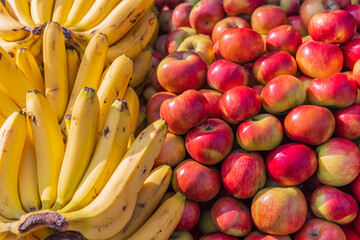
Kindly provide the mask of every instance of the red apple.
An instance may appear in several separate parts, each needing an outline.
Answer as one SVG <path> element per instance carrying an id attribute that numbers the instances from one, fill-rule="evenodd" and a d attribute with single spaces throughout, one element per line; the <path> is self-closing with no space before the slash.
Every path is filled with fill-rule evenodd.
<path id="1" fill-rule="evenodd" d="M 358 177 L 352 182 L 351 187 L 351 191 L 353 196 L 360 202 L 360 175 L 358 175 Z"/>
<path id="2" fill-rule="evenodd" d="M 268 5 L 269 4 L 272 4 L 280 7 L 284 10 L 288 17 L 289 16 L 298 14 L 299 10 L 300 0 L 267 0 Z"/>
<path id="3" fill-rule="evenodd" d="M 213 55 L 213 43 L 209 38 L 199 35 L 194 35 L 188 37 L 181 43 L 177 49 L 177 51 L 189 51 L 197 53 L 204 61 L 208 66 L 214 62 Z"/>
<path id="4" fill-rule="evenodd" d="M 338 224 L 343 225 L 347 224 L 353 221 L 356 217 L 358 213 L 358 204 L 354 197 L 334 187 L 330 186 L 320 186 L 312 193 L 310 201 L 310 206 L 313 213 L 317 216 L 324 219 Z"/>
<path id="5" fill-rule="evenodd" d="M 198 203 L 194 201 L 186 199 L 183 214 L 177 226 L 176 225 L 176 230 L 189 230 L 195 227 L 197 224 L 199 220 L 200 214 L 200 207 Z"/>
<path id="6" fill-rule="evenodd" d="M 340 7 L 336 1 L 337 0 L 305 0 L 301 6 L 299 15 L 304 25 L 305 25 L 307 28 L 311 18 L 317 13 L 327 11 L 336 10 L 340 9 Z"/>
<path id="7" fill-rule="evenodd" d="M 162 9 L 158 15 L 159 26 L 161 31 L 161 32 L 165 33 L 169 33 L 168 30 L 168 26 L 170 21 L 171 23 L 172 14 L 173 10 L 169 9 Z"/>
<path id="8" fill-rule="evenodd" d="M 262 54 L 264 50 L 265 45 L 262 36 L 258 33 L 251 29 L 243 28 L 231 28 L 224 31 L 219 38 L 218 43 L 219 41 L 219 49 L 222 56 L 226 59 L 230 61 L 240 63 L 244 63 L 252 61 Z M 243 50 L 246 49 L 246 51 Z"/>
<path id="9" fill-rule="evenodd" d="M 233 196 L 237 198 L 244 199 L 250 198 L 254 196 L 256 192 L 263 188 L 266 180 L 266 174 L 264 161 L 260 154 L 253 152 L 248 152 L 234 151 L 222 162 L 221 169 L 221 175 L 222 183 L 226 190 Z"/>
<path id="10" fill-rule="evenodd" d="M 301 44 L 297 51 L 296 56 L 296 60 L 300 71 L 304 74 L 309 76 L 313 78 L 326 78 L 336 73 L 340 72 L 343 66 L 344 59 L 343 54 L 341 50 L 338 46 L 323 42 L 313 40 L 309 40 Z"/>
<path id="11" fill-rule="evenodd" d="M 166 39 L 168 38 L 168 34 L 163 34 L 159 36 L 158 35 L 155 45 L 155 50 L 159 51 L 162 55 L 166 55 L 165 46 Z"/>
<path id="12" fill-rule="evenodd" d="M 179 28 L 170 33 L 165 43 L 165 49 L 167 54 L 171 54 L 173 52 L 177 50 L 177 49 L 183 41 L 185 39 L 190 36 L 196 35 L 197 34 L 195 30 L 189 27 L 182 27 L 180 28 Z"/>
<path id="13" fill-rule="evenodd" d="M 222 59 L 223 60 L 218 60 L 213 63 L 208 69 L 207 74 L 207 84 L 214 89 L 219 91 L 224 92 L 234 87 L 239 86 L 243 86 L 247 85 L 247 75 L 245 69 L 241 66 L 228 60 Z"/>
<path id="14" fill-rule="evenodd" d="M 261 96 L 262 90 L 264 89 L 265 85 L 261 84 L 258 84 L 251 86 L 252 89 L 256 91 L 259 96 Z"/>
<path id="15" fill-rule="evenodd" d="M 318 145 L 328 140 L 332 135 L 334 131 L 335 127 L 335 120 L 333 114 L 326 108 L 310 105 L 303 105 L 294 108 L 289 112 L 285 118 L 284 123 L 284 129 L 286 134 L 290 139 L 312 145 Z"/>
<path id="16" fill-rule="evenodd" d="M 229 15 L 248 14 L 252 14 L 255 9 L 261 6 L 266 4 L 266 0 L 225 0 L 223 1 L 223 5 L 225 12 Z"/>
<path id="17" fill-rule="evenodd" d="M 221 183 L 220 176 L 218 170 L 214 167 L 207 167 L 191 159 L 188 159 L 181 162 L 174 170 L 172 178 L 172 186 L 175 191 L 179 191 L 183 193 L 186 197 L 188 199 L 201 202 L 208 201 L 215 197 L 218 193 L 220 189 Z"/>
<path id="18" fill-rule="evenodd" d="M 300 16 L 299 15 L 295 15 L 293 16 L 289 16 L 287 20 L 287 24 L 291 25 L 292 26 L 299 32 L 302 37 L 304 37 L 308 35 L 308 32 L 307 27 L 305 27 L 301 20 Z"/>
<path id="19" fill-rule="evenodd" d="M 291 238 L 287 235 L 279 236 L 281 235 L 270 235 L 261 233 L 258 231 L 253 231 L 244 238 L 244 240 L 291 240 Z"/>
<path id="20" fill-rule="evenodd" d="M 250 87 L 254 85 L 257 85 L 258 83 L 254 75 L 252 70 L 253 66 L 253 63 L 248 63 L 244 65 L 244 68 L 247 74 L 248 78 L 247 86 L 251 86 Z"/>
<path id="21" fill-rule="evenodd" d="M 163 8 L 165 4 L 165 0 L 155 0 L 155 6 L 159 11 Z"/>
<path id="22" fill-rule="evenodd" d="M 222 95 L 220 99 L 219 106 L 221 110 L 223 115 L 223 119 L 232 124 L 237 124 L 244 120 L 245 120 L 256 115 L 260 112 L 261 104 L 260 98 L 254 90 L 246 86 L 238 86 L 240 87 L 235 87 L 227 91 Z"/>
<path id="23" fill-rule="evenodd" d="M 165 0 L 167 6 L 171 9 L 173 9 L 178 5 L 183 2 L 185 1 L 183 0 Z"/>
<path id="24" fill-rule="evenodd" d="M 206 120 L 202 123 L 196 127 L 192 129 L 187 133 L 185 142 L 186 148 L 191 157 L 197 161 L 203 164 L 209 165 L 213 165 L 223 160 L 230 152 L 232 148 L 234 141 L 234 135 L 231 128 L 228 123 L 220 119 L 215 118 L 211 118 Z"/>
<path id="25" fill-rule="evenodd" d="M 282 25 L 271 29 L 265 38 L 267 51 L 273 52 L 276 51 L 284 51 L 288 52 L 293 55 L 295 55 L 298 48 L 301 44 L 302 42 L 302 38 L 300 34 L 293 26 L 289 25 Z"/>
<path id="26" fill-rule="evenodd" d="M 313 79 L 313 78 L 310 77 L 305 75 L 302 75 L 297 78 L 304 84 L 304 85 L 307 90 L 307 88 L 308 86 Z"/>
<path id="27" fill-rule="evenodd" d="M 306 221 L 304 226 L 295 234 L 295 239 L 293 240 L 328 240 L 332 239 L 341 240 L 347 240 L 344 233 L 338 225 L 318 218 L 314 218 Z"/>
<path id="28" fill-rule="evenodd" d="M 160 84 L 165 90 L 178 94 L 190 89 L 198 89 L 205 83 L 206 79 L 206 74 L 207 68 L 206 64 L 202 58 L 197 54 L 193 52 L 186 52 L 181 51 L 179 52 L 174 52 L 163 59 L 158 66 L 157 71 L 157 77 Z"/>
<path id="29" fill-rule="evenodd" d="M 213 233 L 211 234 L 207 234 L 201 237 L 199 240 L 237 240 L 238 238 L 221 233 Z"/>
<path id="30" fill-rule="evenodd" d="M 213 58 L 216 62 L 216 60 L 224 59 L 220 53 L 219 47 L 219 43 L 218 41 L 214 43 L 213 48 Z"/>
<path id="31" fill-rule="evenodd" d="M 343 9 L 352 4 L 350 3 L 353 1 L 349 0 L 335 0 L 338 4 L 341 9 Z"/>
<path id="32" fill-rule="evenodd" d="M 251 207 L 251 213 L 254 224 L 260 231 L 270 234 L 279 235 L 285 235 L 297 232 L 303 225 L 306 219 L 307 211 L 307 204 L 303 193 L 296 187 L 276 187 L 272 188 L 264 188 L 257 193 L 253 199 Z"/>
<path id="33" fill-rule="evenodd" d="M 353 78 L 355 81 L 359 89 L 360 85 L 360 60 L 358 60 L 355 64 L 353 70 Z"/>
<path id="34" fill-rule="evenodd" d="M 358 214 L 358 215 L 355 219 L 353 223 L 353 226 L 355 230 L 359 235 L 360 233 L 360 214 Z"/>
<path id="35" fill-rule="evenodd" d="M 359 32 L 360 28 L 360 5 L 358 4 L 351 4 L 353 5 L 349 5 L 344 8 L 344 10 L 348 12 L 353 16 L 356 21 L 357 25 L 357 29 Z"/>
<path id="36" fill-rule="evenodd" d="M 211 209 L 211 218 L 214 226 L 222 232 L 229 235 L 238 237 L 247 235 L 251 231 L 252 227 L 252 222 L 250 212 L 247 206 L 241 201 L 232 197 L 226 196 L 217 200 L 213 205 Z"/>
<path id="37" fill-rule="evenodd" d="M 299 143 L 288 143 L 280 146 L 271 151 L 266 159 L 266 169 L 269 176 L 277 183 L 284 186 L 294 186 L 299 184 L 303 182 L 312 176 L 316 172 L 317 168 L 317 157 L 315 153 L 309 146 Z"/>
<path id="38" fill-rule="evenodd" d="M 186 153 L 185 142 L 181 136 L 170 133 L 167 133 L 166 137 L 161 150 L 158 156 L 155 161 L 154 166 L 155 167 L 160 166 L 158 165 L 166 164 L 170 166 L 170 167 L 174 167 L 179 164 L 179 163 L 185 159 Z"/>
<path id="39" fill-rule="evenodd" d="M 259 33 L 263 35 L 265 35 L 272 29 L 276 27 L 281 25 L 285 25 L 287 22 L 287 16 L 283 9 L 277 6 L 269 4 L 270 5 L 265 5 L 257 8 L 253 13 L 251 16 L 251 25 L 254 30 Z"/>
<path id="40" fill-rule="evenodd" d="M 176 95 L 172 93 L 166 92 L 158 92 L 152 96 L 146 105 L 145 114 L 146 112 L 146 117 L 147 121 L 149 124 L 159 119 L 160 119 L 160 108 L 162 103 L 166 100 L 170 98 L 176 97 Z"/>
<path id="41" fill-rule="evenodd" d="M 355 39 L 346 43 L 343 48 L 344 60 L 344 64 L 349 70 L 353 70 L 355 64 L 360 58 L 360 39 Z"/>
<path id="42" fill-rule="evenodd" d="M 353 224 L 346 224 L 348 225 L 344 225 L 340 226 L 344 233 L 346 237 L 346 239 L 356 240 L 360 240 L 360 235 L 357 233 L 352 225 Z"/>
<path id="43" fill-rule="evenodd" d="M 344 43 L 350 40 L 353 36 L 356 31 L 356 22 L 352 15 L 346 11 L 342 10 L 336 10 L 330 11 L 320 12 L 314 15 L 311 19 L 308 26 L 308 30 L 310 35 L 314 40 L 321 41 L 334 44 L 339 44 Z"/>
<path id="44" fill-rule="evenodd" d="M 244 19 L 240 17 L 234 16 L 229 16 L 231 17 L 227 17 L 217 22 L 213 28 L 212 33 L 212 39 L 214 43 L 217 42 L 217 41 L 220 36 L 226 29 L 233 28 L 251 28 L 249 22 Z"/>
<path id="45" fill-rule="evenodd" d="M 208 117 L 211 118 L 220 118 L 222 117 L 222 113 L 219 107 L 219 104 L 222 93 L 215 90 L 207 89 L 200 89 L 199 92 L 202 93 L 208 102 L 209 104 L 209 108 Z"/>
<path id="46" fill-rule="evenodd" d="M 335 135 L 341 137 L 346 138 L 352 140 L 354 140 L 360 137 L 360 104 L 355 104 L 351 106 L 340 110 L 339 110 L 334 113 L 334 115 L 336 122 Z"/>
<path id="47" fill-rule="evenodd" d="M 175 7 L 174 11 L 173 9 L 172 18 L 172 22 L 175 28 L 184 27 L 191 27 L 189 20 L 190 13 L 193 7 L 194 6 L 188 3 L 182 3 Z"/>

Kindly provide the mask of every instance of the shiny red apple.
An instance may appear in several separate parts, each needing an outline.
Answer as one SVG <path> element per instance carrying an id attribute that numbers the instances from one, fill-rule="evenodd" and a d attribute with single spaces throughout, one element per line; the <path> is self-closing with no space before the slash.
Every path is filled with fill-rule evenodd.
<path id="1" fill-rule="evenodd" d="M 293 55 L 295 55 L 298 48 L 301 44 L 302 42 L 302 38 L 299 32 L 293 26 L 289 25 L 283 25 L 276 27 L 269 31 L 265 38 L 267 51 L 271 52 L 278 51 L 284 51 L 288 52 Z"/>
<path id="2" fill-rule="evenodd" d="M 307 220 L 304 225 L 295 235 L 295 236 L 294 240 L 329 240 L 327 239 L 347 240 L 344 233 L 340 227 L 336 224 L 317 218 L 312 218 L 314 219 Z"/>
<path id="3" fill-rule="evenodd" d="M 175 7 L 172 13 L 172 22 L 175 28 L 184 27 L 191 27 L 189 20 L 190 13 L 193 7 L 191 4 L 187 3 L 181 3 Z"/>
<path id="4" fill-rule="evenodd" d="M 360 104 L 355 104 L 351 106 L 340 110 L 339 110 L 334 113 L 334 115 L 336 122 L 335 134 L 340 137 L 346 138 L 350 140 L 354 140 L 360 137 Z"/>
<path id="5" fill-rule="evenodd" d="M 272 29 L 276 27 L 281 25 L 285 25 L 287 22 L 287 16 L 285 12 L 282 8 L 279 7 L 274 5 L 268 4 L 269 5 L 264 5 L 259 7 L 255 10 L 251 16 L 251 25 L 254 30 L 259 33 L 263 35 L 265 35 Z"/>
<path id="6" fill-rule="evenodd" d="M 229 15 L 248 14 L 252 14 L 254 10 L 262 5 L 264 5 L 266 4 L 266 0 L 224 0 L 223 3 L 224 8 L 225 12 Z"/>
<path id="7" fill-rule="evenodd" d="M 176 225 L 176 230 L 189 230 L 195 227 L 197 224 L 199 220 L 200 216 L 200 208 L 199 203 L 196 202 L 188 199 L 186 199 L 183 213 L 181 218 L 177 226 Z"/>
<path id="8" fill-rule="evenodd" d="M 327 11 L 336 10 L 340 9 L 340 7 L 336 0 L 305 0 L 302 4 L 300 8 L 300 12 L 299 14 L 302 21 L 307 28 L 311 18 L 317 13 Z"/>
<path id="9" fill-rule="evenodd" d="M 214 43 L 217 42 L 217 41 L 220 36 L 226 29 L 233 28 L 249 28 L 251 27 L 248 21 L 240 17 L 234 16 L 229 16 L 231 17 L 227 17 L 217 22 L 213 28 L 212 33 L 212 39 Z"/>

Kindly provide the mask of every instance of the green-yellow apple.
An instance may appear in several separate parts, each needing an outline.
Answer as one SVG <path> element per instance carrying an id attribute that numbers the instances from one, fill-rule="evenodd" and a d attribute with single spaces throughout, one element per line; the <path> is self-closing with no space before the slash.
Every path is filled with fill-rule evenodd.
<path id="1" fill-rule="evenodd" d="M 167 54 L 171 54 L 172 52 L 176 51 L 179 46 L 183 41 L 186 38 L 197 34 L 195 30 L 189 27 L 180 27 L 169 34 L 167 40 L 166 38 L 165 46 L 165 50 Z"/>
<path id="2" fill-rule="evenodd" d="M 169 238 L 169 239 L 174 240 L 194 240 L 194 239 L 190 233 L 189 231 L 183 231 L 175 230 L 171 235 Z"/>
<path id="3" fill-rule="evenodd" d="M 213 224 L 211 220 L 211 209 L 203 209 L 205 210 L 201 210 L 200 215 L 199 221 L 198 223 L 198 227 L 199 229 L 202 234 L 206 234 L 211 233 L 219 231 L 218 230 Z"/>
<path id="4" fill-rule="evenodd" d="M 197 53 L 205 62 L 208 66 L 214 62 L 213 55 L 213 42 L 208 38 L 204 36 L 198 35 L 195 35 L 185 38 L 176 51 L 189 51 Z"/>

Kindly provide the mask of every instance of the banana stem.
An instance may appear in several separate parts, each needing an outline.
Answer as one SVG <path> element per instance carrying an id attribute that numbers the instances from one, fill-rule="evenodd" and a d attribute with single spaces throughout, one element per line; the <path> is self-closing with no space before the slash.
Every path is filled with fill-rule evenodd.
<path id="1" fill-rule="evenodd" d="M 50 212 L 40 212 L 31 214 L 24 219 L 21 219 L 18 227 L 18 231 L 22 234 L 24 234 L 32 231 L 32 230 L 47 226 L 56 230 L 61 231 L 66 231 L 68 224 L 65 218 L 60 214 L 54 211 Z"/>

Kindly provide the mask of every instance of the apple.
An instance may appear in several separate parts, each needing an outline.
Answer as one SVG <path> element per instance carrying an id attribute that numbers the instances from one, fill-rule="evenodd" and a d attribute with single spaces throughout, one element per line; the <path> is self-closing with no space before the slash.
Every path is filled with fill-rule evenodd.
<path id="1" fill-rule="evenodd" d="M 338 4 L 341 9 L 343 9 L 352 4 L 351 2 L 353 1 L 349 0 L 335 0 Z"/>
<path id="2" fill-rule="evenodd" d="M 177 226 L 176 225 L 176 230 L 189 230 L 195 227 L 197 224 L 199 220 L 200 216 L 200 207 L 198 203 L 194 201 L 187 199 L 186 198 L 185 203 L 184 210 L 181 218 Z"/>
<path id="3" fill-rule="evenodd" d="M 305 222 L 307 214 L 307 205 L 306 200 L 301 190 L 296 187 L 274 187 L 272 188 L 265 188 L 261 190 L 254 196 L 251 207 L 251 213 L 254 225 L 261 231 L 269 234 L 280 235 L 285 235 L 295 233 L 302 227 Z"/>
<path id="4" fill-rule="evenodd" d="M 153 167 L 156 167 L 160 165 L 165 164 L 169 165 L 170 167 L 174 167 L 180 163 L 181 161 L 185 159 L 186 153 L 185 142 L 181 136 L 170 133 L 167 133 L 166 137 L 161 150 L 157 158 L 156 159 Z"/>
<path id="5" fill-rule="evenodd" d="M 350 140 L 354 140 L 360 137 L 360 104 L 355 104 L 349 107 L 336 111 L 334 115 L 336 122 L 335 135 L 340 137 L 349 139 Z"/>
<path id="6" fill-rule="evenodd" d="M 358 177 L 352 182 L 351 187 L 351 191 L 353 196 L 360 202 L 360 175 L 358 175 Z"/>
<path id="7" fill-rule="evenodd" d="M 352 182 L 359 175 L 360 171 L 360 149 L 356 145 L 356 144 L 349 140 L 344 138 L 332 138 L 327 141 L 321 145 L 317 146 L 316 151 L 318 156 L 319 166 L 317 172 L 318 177 L 321 182 L 327 185 L 338 187 L 346 185 Z"/>
<path id="8" fill-rule="evenodd" d="M 173 10 L 169 9 L 163 9 L 159 12 L 158 16 L 159 26 L 162 33 L 168 33 L 168 27 L 170 21 L 171 23 L 172 14 Z"/>
<path id="9" fill-rule="evenodd" d="M 258 84 L 251 86 L 252 89 L 256 91 L 259 96 L 261 96 L 262 91 L 265 86 L 266 85 L 261 84 Z"/>
<path id="10" fill-rule="evenodd" d="M 274 78 L 266 84 L 261 93 L 261 98 L 262 106 L 265 111 L 269 113 L 275 114 L 279 114 L 284 112 L 294 107 L 301 105 L 305 102 L 306 96 L 306 89 L 302 82 L 294 76 L 288 75 L 281 75 Z"/>
<path id="11" fill-rule="evenodd" d="M 279 76 L 284 75 L 291 75 L 295 76 L 297 71 L 297 66 L 296 61 L 293 56 L 289 53 L 285 51 L 280 51 L 276 52 L 270 52 L 263 55 L 256 59 L 253 65 L 252 70 L 255 77 L 260 84 L 266 84 L 271 80 Z"/>
<path id="12" fill-rule="evenodd" d="M 169 239 L 174 240 L 194 240 L 194 239 L 190 232 L 188 231 L 183 231 L 175 230 L 171 235 L 169 238 Z"/>
<path id="13" fill-rule="evenodd" d="M 212 234 L 207 234 L 201 237 L 199 240 L 237 240 L 238 238 L 221 233 L 210 233 Z"/>
<path id="14" fill-rule="evenodd" d="M 252 197 L 265 185 L 266 179 L 265 163 L 261 155 L 255 152 L 243 152 L 236 150 L 229 154 L 221 164 L 221 175 L 222 183 L 227 192 L 228 192 L 233 196 L 237 198 L 243 199 L 247 199 Z"/>
<path id="15" fill-rule="evenodd" d="M 301 20 L 305 27 L 308 27 L 308 25 L 312 17 L 317 13 L 327 11 L 336 10 L 340 9 L 340 7 L 336 1 L 337 0 L 305 0 L 301 6 L 300 9 L 300 13 L 299 13 Z"/>
<path id="16" fill-rule="evenodd" d="M 207 73 L 207 82 L 211 88 L 223 92 L 225 92 L 230 89 L 237 86 L 243 86 L 247 85 L 248 78 L 245 69 L 241 66 L 228 60 L 222 59 L 216 61 L 211 65 L 209 67 Z"/>
<path id="17" fill-rule="evenodd" d="M 347 240 L 344 233 L 340 227 L 336 224 L 317 218 L 312 218 L 314 219 L 307 220 L 304 225 L 295 235 L 295 236 L 294 240 L 326 240 L 330 239 L 343 240 Z"/>
<path id="18" fill-rule="evenodd" d="M 262 36 L 258 33 L 251 29 L 243 28 L 231 28 L 224 31 L 219 38 L 218 43 L 219 41 L 219 46 L 220 54 L 226 59 L 233 62 L 242 63 L 253 61 L 263 53 L 265 45 Z"/>
<path id="19" fill-rule="evenodd" d="M 253 64 L 254 63 L 248 63 L 244 65 L 244 68 L 247 74 L 248 78 L 247 86 L 251 87 L 251 86 L 255 85 L 259 84 L 258 83 L 254 75 L 252 70 Z"/>
<path id="20" fill-rule="evenodd" d="M 219 43 L 218 41 L 214 43 L 213 48 L 213 58 L 216 62 L 216 60 L 224 59 L 221 54 L 219 48 Z"/>
<path id="21" fill-rule="evenodd" d="M 179 52 L 174 52 L 163 59 L 158 66 L 157 71 L 157 77 L 160 84 L 165 90 L 178 94 L 182 93 L 187 90 L 192 89 L 198 89 L 205 83 L 206 79 L 207 66 L 203 59 L 197 53 L 188 51 L 181 51 Z"/>
<path id="22" fill-rule="evenodd" d="M 168 34 L 162 34 L 158 36 L 155 44 L 155 50 L 159 51 L 162 55 L 166 55 L 165 46 L 166 39 L 168 38 Z"/>
<path id="23" fill-rule="evenodd" d="M 223 119 L 224 119 L 231 124 L 237 124 L 244 120 L 245 120 L 256 115 L 260 112 L 261 104 L 260 98 L 256 92 L 252 89 L 246 86 L 239 86 L 231 89 L 227 91 L 222 95 L 220 99 L 219 106 L 221 110 L 223 115 Z"/>
<path id="24" fill-rule="evenodd" d="M 355 230 L 359 235 L 360 233 L 360 214 L 358 214 L 358 215 L 355 219 L 353 223 L 353 226 Z"/>
<path id="25" fill-rule="evenodd" d="M 215 197 L 218 193 L 220 189 L 221 184 L 220 175 L 218 171 L 215 167 L 208 167 L 201 164 L 191 159 L 188 159 L 181 162 L 174 170 L 171 183 L 174 190 L 182 192 L 186 197 L 188 199 L 200 202 L 208 201 Z"/>
<path id="26" fill-rule="evenodd" d="M 337 224 L 344 225 L 349 223 L 353 221 L 356 217 L 358 213 L 358 204 L 354 197 L 334 187 L 330 186 L 320 186 L 312 193 L 310 201 L 310 206 L 313 213 L 317 216 L 324 219 Z"/>
<path id="27" fill-rule="evenodd" d="M 306 143 L 312 145 L 318 145 L 323 143 L 329 139 L 332 135 L 335 129 L 335 119 L 331 111 L 326 108 L 312 105 L 304 105 L 293 108 L 286 116 L 284 122 L 284 129 L 287 136 L 291 139 L 295 141 Z"/>
<path id="28" fill-rule="evenodd" d="M 360 240 L 360 235 L 357 233 L 352 225 L 353 224 L 346 224 L 348 225 L 344 225 L 340 226 L 344 233 L 346 237 L 346 239 L 356 240 Z"/>
<path id="29" fill-rule="evenodd" d="M 258 231 L 253 231 L 244 238 L 244 240 L 291 240 L 291 238 L 287 235 L 279 236 L 281 235 L 270 235 L 261 233 Z"/>
<path id="30" fill-rule="evenodd" d="M 304 85 L 307 90 L 307 88 L 308 86 L 313 79 L 314 78 L 304 75 L 299 76 L 298 78 Z"/>
<path id="31" fill-rule="evenodd" d="M 207 101 L 209 105 L 208 119 L 209 118 L 220 118 L 222 117 L 222 113 L 219 106 L 220 99 L 222 95 L 222 93 L 218 91 L 210 89 L 200 89 L 199 92 L 203 94 Z"/>
<path id="32" fill-rule="evenodd" d="M 353 16 L 356 21 L 357 25 L 357 29 L 359 32 L 360 28 L 360 5 L 358 4 L 351 4 L 353 5 L 349 5 L 344 8 L 344 10 L 348 12 Z"/>
<path id="33" fill-rule="evenodd" d="M 289 143 L 280 146 L 271 151 L 266 159 L 266 169 L 269 176 L 277 183 L 283 186 L 294 186 L 299 184 L 303 182 L 312 176 L 316 172 L 318 163 L 317 162 L 317 157 L 314 151 L 308 146 L 304 144 L 298 143 Z"/>
<path id="34" fill-rule="evenodd" d="M 265 5 L 261 6 L 256 9 L 255 10 L 251 16 L 251 25 L 253 29 L 254 30 L 259 33 L 263 35 L 265 35 L 272 29 L 276 27 L 281 25 L 285 25 L 287 22 L 287 16 L 283 9 L 277 6 L 269 4 L 270 5 Z"/>
<path id="35" fill-rule="evenodd" d="M 171 9 L 173 9 L 178 5 L 183 2 L 185 1 L 183 0 L 165 0 L 167 6 Z"/>
<path id="36" fill-rule="evenodd" d="M 360 58 L 360 39 L 355 39 L 347 42 L 343 47 L 344 60 L 344 64 L 349 70 L 353 70 L 355 64 Z"/>
<path id="37" fill-rule="evenodd" d="M 220 119 L 214 118 L 209 118 L 199 125 L 188 132 L 186 136 L 185 143 L 186 148 L 191 157 L 197 161 L 203 164 L 209 165 L 213 165 L 221 161 L 229 154 L 232 149 L 234 141 L 234 135 L 231 128 L 228 123 Z"/>
<path id="38" fill-rule="evenodd" d="M 166 100 L 170 98 L 176 97 L 176 95 L 172 93 L 166 92 L 159 92 L 155 94 L 154 94 L 147 103 L 146 106 L 145 112 L 147 121 L 149 124 L 156 121 L 156 120 L 160 119 L 160 108 L 162 103 Z"/>
<path id="39" fill-rule="evenodd" d="M 334 74 L 340 72 L 343 66 L 344 58 L 343 54 L 341 50 L 338 46 L 323 42 L 312 40 L 308 40 L 310 41 L 303 42 L 298 49 L 296 55 L 296 60 L 299 70 L 304 74 L 309 76 L 313 78 L 325 78 L 329 77 Z"/>
<path id="40" fill-rule="evenodd" d="M 191 27 L 197 31 L 199 33 L 206 35 L 211 35 L 213 28 L 217 22 L 224 18 L 225 17 L 225 13 L 223 7 L 219 1 L 217 0 L 201 0 L 195 5 L 191 11 L 189 19 L 190 19 L 190 23 Z"/>
<path id="41" fill-rule="evenodd" d="M 153 85 L 156 91 L 161 92 L 166 90 L 160 85 L 160 84 L 158 80 L 157 73 L 158 65 L 153 69 L 152 70 L 150 75 L 152 85 Z"/>
<path id="42" fill-rule="evenodd" d="M 240 17 L 234 16 L 229 16 L 231 17 L 227 17 L 217 22 L 213 28 L 212 33 L 212 39 L 214 43 L 218 41 L 218 39 L 223 32 L 227 29 L 232 28 L 251 28 L 249 22 L 244 19 Z"/>
<path id="43" fill-rule="evenodd" d="M 211 220 L 211 209 L 209 208 L 210 209 L 205 209 L 201 211 L 199 220 L 198 225 L 199 229 L 202 234 L 206 234 L 211 233 L 219 231 L 218 230 L 213 224 Z"/>
<path id="44" fill-rule="evenodd" d="M 165 50 L 167 54 L 170 54 L 177 50 L 177 49 L 183 41 L 186 38 L 197 34 L 195 30 L 189 27 L 180 27 L 169 34 L 167 40 L 166 38 L 165 46 Z"/>
<path id="45" fill-rule="evenodd" d="M 271 52 L 280 51 L 284 51 L 288 52 L 292 55 L 295 55 L 298 48 L 301 44 L 302 42 L 302 38 L 299 32 L 293 26 L 289 25 L 281 25 L 270 30 L 265 39 L 266 43 L 266 47 L 267 51 Z"/>
<path id="46" fill-rule="evenodd" d="M 291 25 L 292 26 L 299 32 L 302 37 L 304 37 L 308 35 L 308 32 L 307 27 L 305 27 L 301 20 L 300 16 L 298 15 L 294 15 L 292 16 L 288 16 L 287 20 L 287 24 Z"/>
<path id="47" fill-rule="evenodd" d="M 266 4 L 266 0 L 224 0 L 223 2 L 223 6 L 225 11 L 228 15 L 232 15 L 245 14 L 251 15 L 254 11 L 256 9 L 261 6 Z"/>
<path id="48" fill-rule="evenodd" d="M 175 7 L 172 13 L 172 22 L 175 28 L 184 27 L 191 27 L 189 20 L 190 13 L 193 7 L 194 6 L 188 3 L 181 3 Z"/>
<path id="49" fill-rule="evenodd" d="M 267 0 L 267 3 L 270 4 L 275 5 L 280 7 L 284 10 L 288 17 L 289 16 L 298 14 L 299 10 L 300 0 Z"/>
<path id="50" fill-rule="evenodd" d="M 360 85 L 360 60 L 358 60 L 355 64 L 353 70 L 353 78 L 355 81 L 359 89 Z"/>
<path id="51" fill-rule="evenodd" d="M 245 236 L 251 231 L 252 227 L 252 222 L 250 212 L 247 206 L 241 201 L 232 197 L 226 196 L 222 197 L 215 202 L 211 208 L 211 218 L 214 226 L 222 232 L 229 235 L 234 236 L 240 237 L 241 236 Z"/>
<path id="52" fill-rule="evenodd" d="M 155 0 L 155 6 L 159 11 L 163 8 L 165 4 L 165 0 Z"/>
<path id="53" fill-rule="evenodd" d="M 209 38 L 199 35 L 194 35 L 188 37 L 181 43 L 177 49 L 177 51 L 189 51 L 197 53 L 203 59 L 207 66 L 214 62 L 213 55 L 213 43 Z"/>
<path id="54" fill-rule="evenodd" d="M 314 15 L 311 19 L 308 26 L 309 35 L 315 40 L 335 44 L 341 44 L 346 42 L 350 40 L 353 36 L 356 31 L 356 22 L 352 15 L 346 11 L 342 10 L 336 10 L 330 11 L 320 12 Z"/>

